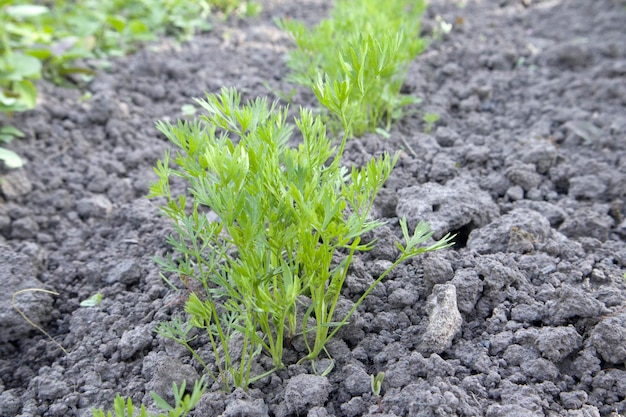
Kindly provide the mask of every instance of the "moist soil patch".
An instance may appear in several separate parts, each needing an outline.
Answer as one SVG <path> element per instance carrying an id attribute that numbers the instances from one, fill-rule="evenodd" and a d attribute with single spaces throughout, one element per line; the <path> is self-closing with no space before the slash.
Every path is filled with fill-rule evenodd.
<path id="1" fill-rule="evenodd" d="M 433 0 L 423 20 L 425 34 L 441 34 L 411 66 L 404 91 L 422 97 L 424 102 L 392 129 L 388 140 L 374 134 L 348 143 L 348 164 L 360 164 L 383 151 L 401 151 L 401 158 L 376 205 L 375 214 L 389 221 L 377 236 L 382 245 L 354 261 L 342 296 L 354 301 L 396 255 L 395 243 L 401 235 L 398 218 L 430 221 L 437 237 L 456 232 L 456 247 L 413 260 L 394 271 L 366 300 L 351 321 L 327 347 L 336 365 L 327 376 L 318 375 L 311 364 L 292 365 L 252 385 L 249 390 L 225 394 L 215 385 L 205 393 L 193 416 L 357 416 L 379 413 L 401 416 L 614 416 L 626 414 L 626 221 L 626 10 L 623 0 L 453 1 Z M 284 61 L 291 44 L 272 19 L 289 16 L 313 24 L 328 15 L 330 1 L 267 0 L 259 17 L 216 23 L 213 31 L 180 46 L 165 40 L 115 62 L 81 91 L 40 83 L 39 106 L 33 111 L 15 115 L 11 122 L 28 136 L 10 144 L 28 163 L 22 169 L 2 172 L 0 210 L 0 353 L 0 416 L 90 417 L 92 407 L 110 407 L 116 392 L 153 407 L 150 390 L 168 397 L 172 381 L 195 380 L 202 371 L 183 348 L 154 334 L 157 323 L 183 313 L 184 291 L 173 291 L 161 279 L 152 257 L 168 253 L 169 222 L 158 214 L 157 202 L 145 199 L 155 163 L 170 145 L 154 128 L 155 121 L 183 118 L 181 106 L 222 87 L 236 86 L 247 99 L 273 94 L 270 90 L 289 92 Z M 11 295 L 25 288 L 44 288 L 59 293 L 23 292 L 14 297 L 21 310 L 66 350 L 67 354 L 13 310 Z M 370 388 L 370 374 L 386 372 L 381 393 L 381 411 Z M 297 91 L 291 107 L 317 105 L 311 93 Z M 80 302 L 99 292 L 104 296 L 99 306 L 81 307 Z M 431 130 L 422 120 L 427 112 L 441 116 Z M 323 359 L 314 364 L 318 372 L 329 364 Z"/>

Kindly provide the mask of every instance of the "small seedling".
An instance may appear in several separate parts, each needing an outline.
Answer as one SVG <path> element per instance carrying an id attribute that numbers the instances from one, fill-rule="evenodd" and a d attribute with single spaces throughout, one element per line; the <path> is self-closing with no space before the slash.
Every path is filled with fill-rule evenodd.
<path id="1" fill-rule="evenodd" d="M 103 297 L 101 293 L 98 292 L 87 299 L 82 301 L 78 304 L 82 307 L 93 307 L 99 305 L 101 302 Z"/>
<path id="2" fill-rule="evenodd" d="M 195 383 L 191 394 L 185 394 L 186 381 L 182 382 L 180 387 L 173 383 L 174 406 L 171 405 L 161 397 L 153 392 L 150 393 L 157 407 L 167 413 L 158 413 L 157 415 L 147 412 L 143 403 L 138 411 L 138 416 L 135 415 L 135 408 L 130 397 L 125 401 L 123 397 L 118 394 L 114 401 L 114 413 L 110 411 L 106 413 L 101 409 L 93 409 L 93 417 L 186 417 L 198 402 L 207 387 L 203 377 Z"/>
<path id="3" fill-rule="evenodd" d="M 10 169 L 14 169 L 19 168 L 24 165 L 24 162 L 20 156 L 16 153 L 12 151 L 2 147 L 0 147 L 0 161 L 2 161 L 6 167 Z"/>
<path id="4" fill-rule="evenodd" d="M 377 399 L 378 407 L 378 414 L 383 412 L 380 395 L 381 390 L 383 381 L 385 376 L 384 372 L 380 372 L 375 376 L 371 374 L 371 388 L 372 392 Z"/>
<path id="5" fill-rule="evenodd" d="M 190 104 L 186 104 L 182 106 L 181 107 L 181 111 L 183 115 L 189 117 L 194 115 L 197 113 L 197 109 L 194 105 Z"/>
<path id="6" fill-rule="evenodd" d="M 425 124 L 424 131 L 426 134 L 430 134 L 436 122 L 440 119 L 440 115 L 435 113 L 425 113 L 422 119 L 423 120 Z"/>

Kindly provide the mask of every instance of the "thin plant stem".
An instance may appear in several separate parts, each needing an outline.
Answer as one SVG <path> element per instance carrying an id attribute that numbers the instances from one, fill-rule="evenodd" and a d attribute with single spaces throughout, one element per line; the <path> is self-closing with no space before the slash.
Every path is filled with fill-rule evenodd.
<path id="1" fill-rule="evenodd" d="M 29 288 L 25 289 L 19 290 L 13 293 L 11 302 L 15 310 L 32 326 L 41 332 L 45 335 L 55 344 L 68 356 L 68 351 L 48 333 L 40 326 L 35 323 L 27 317 L 25 313 L 16 305 L 15 301 L 15 297 L 20 294 L 28 292 L 42 292 L 54 295 L 59 295 L 59 293 L 52 291 L 44 289 L 36 288 Z"/>

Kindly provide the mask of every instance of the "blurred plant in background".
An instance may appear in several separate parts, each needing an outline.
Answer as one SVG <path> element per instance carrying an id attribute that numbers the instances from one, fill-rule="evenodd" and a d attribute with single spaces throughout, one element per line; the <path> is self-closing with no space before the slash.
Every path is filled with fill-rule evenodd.
<path id="1" fill-rule="evenodd" d="M 146 42 L 157 40 L 159 36 L 172 36 L 181 41 L 190 39 L 195 33 L 210 30 L 209 15 L 214 12 L 221 12 L 224 16 L 239 12 L 249 14 L 258 13 L 258 8 L 251 1 L 235 0 L 46 0 L 36 2 L 20 0 L 0 0 L 0 113 L 6 116 L 0 119 L 0 143 L 6 143 L 15 137 L 22 136 L 20 131 L 8 125 L 12 113 L 34 109 L 37 99 L 35 81 L 44 78 L 58 84 L 71 84 L 81 80 L 88 80 L 95 72 L 86 64 L 86 59 L 120 56 L 134 51 Z M 21 159 L 12 152 L 0 147 L 0 159 L 11 169 L 22 165 Z"/>

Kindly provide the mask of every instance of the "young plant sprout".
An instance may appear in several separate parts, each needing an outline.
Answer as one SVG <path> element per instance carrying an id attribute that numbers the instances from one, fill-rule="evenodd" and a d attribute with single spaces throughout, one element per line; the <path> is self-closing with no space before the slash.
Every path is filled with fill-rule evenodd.
<path id="1" fill-rule="evenodd" d="M 206 389 L 206 384 L 203 377 L 194 383 L 192 394 L 185 394 L 186 385 L 186 381 L 183 381 L 179 388 L 175 382 L 173 386 L 174 406 L 172 406 L 165 400 L 154 392 L 150 393 L 155 402 L 157 407 L 167 413 L 156 414 L 148 413 L 143 403 L 138 411 L 137 417 L 183 417 L 188 416 L 190 412 L 198 402 Z M 125 401 L 122 396 L 118 394 L 114 401 L 114 410 L 112 414 L 109 410 L 106 414 L 102 409 L 93 409 L 93 417 L 136 417 L 135 408 L 130 397 Z"/>
<path id="2" fill-rule="evenodd" d="M 371 374 L 371 388 L 372 392 L 377 399 L 378 407 L 378 414 L 383 412 L 380 395 L 381 390 L 383 381 L 385 376 L 384 372 L 380 372 L 375 376 Z"/>
<path id="3" fill-rule="evenodd" d="M 161 211 L 172 220 L 175 233 L 168 241 L 175 253 L 159 261 L 164 273 L 188 277 L 197 282 L 202 290 L 191 293 L 184 308 L 191 318 L 185 323 L 180 319 L 160 325 L 158 332 L 184 345 L 205 368 L 208 374 L 229 391 L 233 386 L 245 388 L 252 382 L 284 366 L 283 351 L 287 341 L 302 336 L 309 352 L 299 361 L 315 360 L 368 294 L 398 264 L 419 254 L 451 246 L 450 235 L 426 247 L 421 246 L 433 235 L 427 224 L 420 223 L 411 237 L 404 220 L 400 221 L 406 243 L 399 246 L 401 254 L 396 262 L 371 285 L 345 317 L 336 317 L 336 308 L 349 267 L 355 254 L 372 249 L 376 242 L 363 242 L 363 236 L 386 223 L 369 217 L 376 196 L 390 174 L 399 155 L 384 154 L 361 167 L 342 167 L 342 156 L 353 118 L 346 103 L 352 96 L 350 83 L 330 83 L 320 78 L 315 93 L 342 120 L 345 134 L 338 146 L 334 146 L 320 117 L 302 108 L 294 122 L 302 141 L 297 147 L 289 146 L 295 128 L 287 122 L 287 109 L 261 98 L 242 104 L 240 94 L 234 89 L 223 89 L 220 95 L 207 95 L 206 100 L 196 100 L 206 113 L 199 119 L 172 124 L 161 122 L 156 125 L 179 149 L 173 157 L 168 151 L 154 169 L 160 179 L 150 187 L 150 197 L 166 198 Z M 216 372 L 190 345 L 193 328 L 204 330 L 211 345 Z M 272 358 L 273 367 L 258 375 L 251 376 L 252 361 L 262 350 Z M 174 194 L 170 181 L 174 177 L 185 180 L 189 193 Z M 218 221 L 211 221 L 205 213 L 209 208 L 217 215 Z"/>

